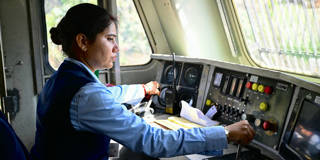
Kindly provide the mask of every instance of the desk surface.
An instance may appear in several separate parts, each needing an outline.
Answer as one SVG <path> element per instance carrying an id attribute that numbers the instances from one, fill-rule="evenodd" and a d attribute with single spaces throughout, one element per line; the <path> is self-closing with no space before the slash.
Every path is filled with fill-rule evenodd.
<path id="1" fill-rule="evenodd" d="M 157 113 L 155 114 L 148 114 L 144 116 L 144 119 L 151 125 L 155 127 L 163 128 L 163 125 L 162 127 L 153 121 L 160 120 L 164 120 L 169 119 L 167 118 L 173 115 Z M 162 160 L 200 160 L 212 157 L 213 156 L 208 156 L 197 154 L 190 154 L 192 155 L 187 155 L 174 157 L 168 158 L 159 158 Z M 235 153 L 237 150 L 237 146 L 232 144 L 229 144 L 227 149 L 226 149 L 223 151 L 225 155 L 226 154 Z M 164 129 L 168 129 L 166 128 L 164 128 Z"/>

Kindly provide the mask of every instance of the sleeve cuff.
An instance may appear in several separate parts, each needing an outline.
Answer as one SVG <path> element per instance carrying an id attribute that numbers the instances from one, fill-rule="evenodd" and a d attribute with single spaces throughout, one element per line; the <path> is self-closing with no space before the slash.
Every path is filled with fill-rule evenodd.
<path id="1" fill-rule="evenodd" d="M 227 148 L 228 144 L 227 138 L 225 132 L 224 127 L 220 126 L 213 126 L 215 127 L 210 127 L 204 128 L 205 130 L 206 140 L 207 138 L 206 144 L 208 149 L 213 150 L 221 150 Z"/>

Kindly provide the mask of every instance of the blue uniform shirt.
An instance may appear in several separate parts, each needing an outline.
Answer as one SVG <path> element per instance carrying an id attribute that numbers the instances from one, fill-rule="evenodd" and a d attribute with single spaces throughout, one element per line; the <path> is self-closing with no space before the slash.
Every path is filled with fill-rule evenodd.
<path id="1" fill-rule="evenodd" d="M 136 104 L 141 101 L 144 96 L 144 91 L 141 85 L 123 85 L 111 87 L 107 87 L 98 80 L 92 71 L 89 70 L 85 65 L 78 61 L 70 58 L 65 59 L 86 68 L 97 81 L 89 83 L 82 87 L 75 95 L 72 100 L 70 110 L 70 116 L 71 122 L 74 128 L 79 131 L 87 131 L 99 134 L 103 134 L 120 143 L 133 151 L 142 152 L 153 157 L 169 157 L 215 150 L 221 150 L 227 147 L 227 141 L 224 128 L 220 126 L 202 128 L 184 129 L 180 129 L 176 131 L 157 128 L 151 126 L 145 122 L 145 120 L 128 111 L 122 103 Z"/>

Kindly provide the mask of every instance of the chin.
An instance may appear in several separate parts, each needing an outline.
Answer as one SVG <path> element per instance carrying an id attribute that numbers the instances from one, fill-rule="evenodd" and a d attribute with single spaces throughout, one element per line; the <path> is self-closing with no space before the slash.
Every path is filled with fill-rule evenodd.
<path id="1" fill-rule="evenodd" d="M 113 63 L 105 67 L 105 69 L 111 69 L 113 67 Z"/>

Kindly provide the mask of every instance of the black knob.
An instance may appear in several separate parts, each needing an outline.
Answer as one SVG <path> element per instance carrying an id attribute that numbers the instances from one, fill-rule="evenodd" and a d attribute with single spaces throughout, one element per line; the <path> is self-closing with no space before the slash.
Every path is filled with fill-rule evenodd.
<path id="1" fill-rule="evenodd" d="M 240 115 L 239 113 L 239 109 L 234 109 L 234 116 L 236 117 Z"/>
<path id="2" fill-rule="evenodd" d="M 220 104 L 216 104 L 218 112 L 219 111 L 221 111 L 222 107 Z"/>
<path id="3" fill-rule="evenodd" d="M 230 113 L 231 112 L 231 108 L 227 106 L 226 107 L 226 113 Z"/>
<path id="4" fill-rule="evenodd" d="M 244 102 L 244 103 L 246 106 L 249 102 L 249 96 L 244 97 L 246 98 L 241 98 L 240 101 Z"/>

